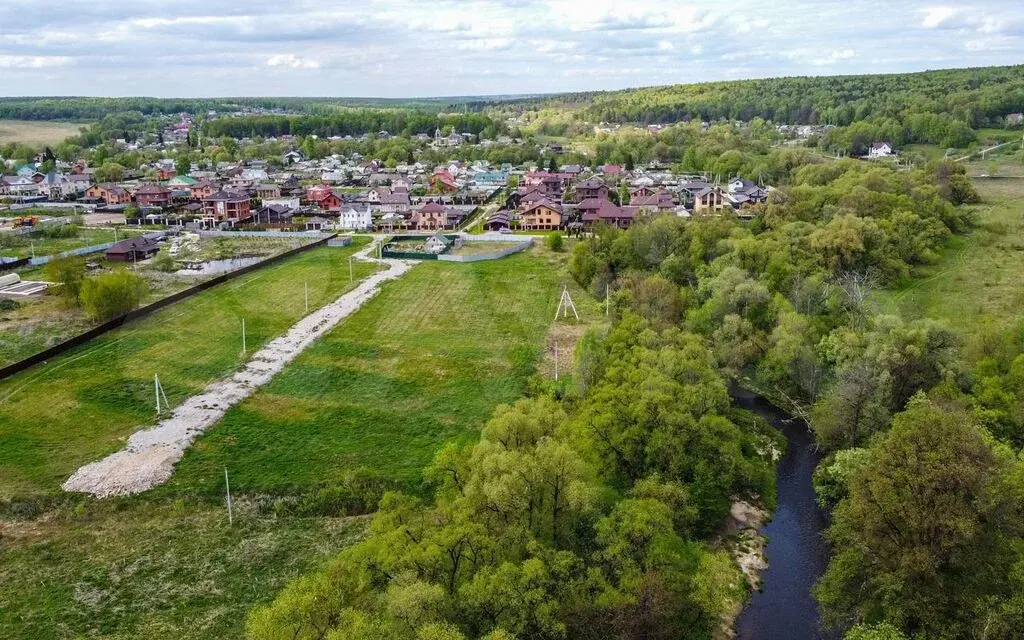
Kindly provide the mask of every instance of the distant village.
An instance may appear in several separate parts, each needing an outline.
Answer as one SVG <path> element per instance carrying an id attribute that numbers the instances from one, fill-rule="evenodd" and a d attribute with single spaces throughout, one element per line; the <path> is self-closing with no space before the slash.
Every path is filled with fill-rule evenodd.
<path id="1" fill-rule="evenodd" d="M 56 162 L 52 171 L 40 172 L 41 161 L 16 167 L 14 175 L 0 176 L 0 197 L 19 206 L 65 208 L 72 205 L 90 213 L 124 213 L 130 222 L 196 229 L 433 231 L 459 229 L 485 205 L 489 205 L 480 221 L 486 230 L 498 232 L 556 230 L 581 233 L 601 221 L 624 229 L 640 217 L 657 213 L 684 216 L 731 211 L 742 217 L 753 217 L 752 207 L 767 201 L 773 187 L 736 177 L 679 174 L 655 162 L 628 170 L 620 165 L 589 166 L 551 163 L 546 169 L 536 166 L 454 161 L 431 165 L 415 162 L 388 167 L 382 162 L 356 153 L 311 159 L 304 156 L 294 137 L 273 138 L 291 148 L 276 160 L 254 159 L 190 166 L 188 173 L 177 173 L 181 166 L 172 156 L 151 162 L 114 183 L 95 180 L 95 169 L 82 162 Z M 519 142 L 508 136 L 486 141 L 466 133 L 436 131 L 433 136 L 418 133 L 413 139 L 440 150 L 470 144 L 512 144 Z M 194 124 L 184 115 L 160 132 L 160 149 L 187 141 Z M 797 139 L 822 133 L 824 127 L 796 127 L 783 133 Z M 871 158 L 891 157 L 894 152 L 888 144 L 880 143 L 871 147 Z M 386 130 L 355 139 L 390 138 Z M 548 150 L 555 158 L 563 150 L 552 142 Z M 121 148 L 131 148 L 133 144 L 118 139 Z M 658 134 L 659 125 L 650 126 L 648 133 Z"/>

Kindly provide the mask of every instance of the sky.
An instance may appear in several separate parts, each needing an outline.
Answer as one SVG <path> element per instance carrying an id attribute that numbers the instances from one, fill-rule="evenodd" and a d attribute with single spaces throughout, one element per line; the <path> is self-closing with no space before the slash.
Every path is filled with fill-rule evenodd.
<path id="1" fill-rule="evenodd" d="M 896 0 L 675 2 L 671 0 L 287 0 L 34 0 L 30 3 L 0 0 L 0 96 L 73 95 L 183 97 L 250 96 L 344 96 L 411 97 L 538 93 L 607 89 L 742 78 L 887 72 L 1024 63 L 1024 17 L 1020 0 L 994 0 L 949 4 Z"/>

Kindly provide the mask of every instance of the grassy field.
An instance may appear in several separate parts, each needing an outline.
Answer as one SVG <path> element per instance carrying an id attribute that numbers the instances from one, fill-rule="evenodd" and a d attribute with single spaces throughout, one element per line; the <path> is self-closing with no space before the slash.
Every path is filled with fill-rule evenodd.
<path id="1" fill-rule="evenodd" d="M 0 233 L 0 256 L 21 258 L 35 256 L 39 257 L 55 254 L 73 249 L 111 242 L 115 240 L 115 229 L 80 227 L 76 235 L 72 237 L 54 238 L 44 236 L 39 232 L 16 236 L 5 233 Z M 117 230 L 117 239 L 123 239 L 130 236 L 141 234 L 139 230 L 122 228 Z"/>
<path id="2" fill-rule="evenodd" d="M 581 326 L 551 325 L 565 272 L 565 257 L 539 248 L 499 261 L 468 264 L 430 262 L 418 265 L 324 337 L 195 444 L 167 486 L 140 496 L 101 501 L 52 493 L 69 470 L 118 446 L 132 419 L 149 420 L 149 367 L 137 362 L 160 360 L 162 379 L 175 375 L 173 400 L 185 393 L 181 375 L 195 376 L 198 387 L 216 365 L 232 369 L 238 352 L 234 336 L 184 328 L 233 325 L 240 305 L 268 308 L 267 291 L 292 294 L 275 283 L 294 280 L 265 273 L 261 286 L 252 281 L 163 323 L 122 332 L 118 343 L 83 352 L 0 385 L 0 426 L 16 419 L 17 428 L 0 427 L 0 495 L 40 492 L 37 497 L 0 507 L 0 637 L 46 639 L 172 637 L 178 639 L 239 638 L 249 608 L 272 599 L 287 581 L 324 561 L 361 534 L 366 519 L 274 515 L 269 494 L 319 486 L 358 466 L 369 466 L 395 479 L 412 481 L 445 439 L 472 439 L 497 403 L 515 399 L 539 362 L 550 334 L 579 334 Z M 222 500 L 224 464 L 229 467 L 236 506 L 234 527 L 228 525 Z M 600 306 L 575 289 L 574 299 L 585 321 L 602 321 Z M 300 268 L 318 270 L 334 281 L 334 262 L 325 263 L 326 249 Z M 287 298 L 271 305 L 289 308 L 294 300 Z"/>
<path id="3" fill-rule="evenodd" d="M 36 121 L 28 121 L 4 119 L 0 121 L 0 144 L 15 142 L 30 145 L 53 145 L 61 142 L 67 138 L 78 135 L 82 124 L 66 122 Z"/>
<path id="4" fill-rule="evenodd" d="M 68 506 L 49 514 L 47 518 L 20 523 L 0 522 L 0 627 L 0 637 L 23 640 L 49 640 L 165 638 L 183 639 L 240 638 L 248 608 L 273 598 L 288 581 L 316 566 L 363 532 L 364 518 L 278 518 L 259 514 L 253 505 L 241 499 L 236 505 L 234 525 L 229 526 L 225 508 L 179 501 L 158 503 L 120 500 Z"/>
<path id="5" fill-rule="evenodd" d="M 396 282 L 386 284 L 380 295 L 301 355 L 275 379 L 226 415 L 224 421 L 197 442 L 179 465 L 170 482 L 157 493 L 220 495 L 224 467 L 231 469 L 233 491 L 254 493 L 299 491 L 335 481 L 354 468 L 364 466 L 400 481 L 415 483 L 436 449 L 449 439 L 472 440 L 497 404 L 519 398 L 540 356 L 565 281 L 564 256 L 538 248 L 502 260 L 474 263 L 423 262 Z M 583 317 L 600 318 L 599 305 L 577 290 L 574 297 Z"/>
<path id="6" fill-rule="evenodd" d="M 929 318 L 942 319 L 968 336 L 980 326 L 990 324 L 1007 327 L 1024 321 L 1024 200 L 1024 180 L 1002 179 L 979 179 L 974 182 L 984 202 L 974 207 L 977 227 L 970 235 L 953 238 L 939 263 L 919 270 L 912 282 L 904 287 L 879 293 L 876 297 L 881 312 L 900 315 L 907 318 Z M 1008 164 L 999 168 L 1004 175 L 1024 175 L 1021 166 Z M 986 163 L 971 164 L 969 172 L 974 174 L 985 171 Z"/>
<path id="7" fill-rule="evenodd" d="M 176 403 L 202 389 L 208 382 L 226 375 L 242 364 L 240 329 L 241 319 L 246 318 L 248 348 L 253 352 L 270 339 L 282 333 L 305 313 L 303 283 L 308 282 L 310 308 L 319 307 L 355 285 L 349 283 L 348 258 L 357 248 L 317 248 L 219 286 L 106 335 L 55 360 L 0 382 L 0 499 L 26 493 L 53 492 L 76 467 L 120 448 L 126 435 L 153 421 L 152 378 L 158 372 L 170 402 Z M 357 280 L 378 268 L 375 264 L 358 262 L 356 268 Z"/>

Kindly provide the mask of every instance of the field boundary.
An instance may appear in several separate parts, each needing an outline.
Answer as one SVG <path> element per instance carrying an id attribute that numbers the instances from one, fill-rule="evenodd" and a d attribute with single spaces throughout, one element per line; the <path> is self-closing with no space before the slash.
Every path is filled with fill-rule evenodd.
<path id="1" fill-rule="evenodd" d="M 328 236 L 251 265 L 217 276 L 108 321 L 38 353 L 0 369 L 0 381 L 71 350 L 126 324 L 145 317 L 168 306 L 238 277 L 307 251 L 319 246 L 325 246 L 332 236 Z"/>
<path id="2" fill-rule="evenodd" d="M 529 238 L 514 246 L 501 250 L 489 253 L 470 255 L 454 255 L 442 254 L 436 258 L 441 261 L 462 263 L 466 263 L 500 259 L 521 251 L 533 245 L 533 239 Z"/>

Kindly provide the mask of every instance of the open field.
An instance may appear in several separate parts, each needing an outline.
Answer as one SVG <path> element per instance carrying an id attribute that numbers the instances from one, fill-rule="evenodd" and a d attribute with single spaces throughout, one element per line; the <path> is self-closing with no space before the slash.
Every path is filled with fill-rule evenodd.
<path id="1" fill-rule="evenodd" d="M 78 123 L 47 121 L 30 121 L 4 119 L 0 121 L 0 144 L 15 142 L 30 145 L 53 145 L 61 142 L 70 136 L 77 136 L 84 125 Z"/>
<path id="2" fill-rule="evenodd" d="M 233 409 L 187 453 L 168 484 L 156 493 L 220 495 L 224 465 L 230 467 L 234 491 L 284 493 L 332 483 L 361 465 L 401 482 L 415 483 L 438 447 L 449 439 L 472 441 L 497 404 L 519 398 L 538 360 L 559 299 L 562 281 L 570 280 L 564 269 L 564 256 L 537 248 L 501 260 L 468 264 L 424 262 L 395 282 L 386 284 L 378 296 L 311 347 L 255 395 Z M 582 316 L 591 320 L 602 317 L 599 305 L 577 290 L 574 298 Z"/>
<path id="3" fill-rule="evenodd" d="M 153 374 L 157 372 L 172 404 L 198 392 L 211 380 L 223 377 L 241 364 L 241 319 L 246 318 L 247 346 L 252 351 L 283 332 L 304 314 L 304 283 L 308 283 L 310 308 L 317 308 L 356 285 L 349 282 L 348 259 L 365 240 L 349 248 L 318 248 L 233 280 L 104 336 L 50 362 L 0 382 L 0 499 L 22 494 L 57 491 L 60 483 L 77 467 L 121 448 L 124 437 L 153 420 Z M 377 264 L 356 263 L 356 280 L 378 269 Z"/>
<path id="4" fill-rule="evenodd" d="M 34 256 L 41 257 L 79 248 L 115 241 L 115 230 L 108 228 L 79 227 L 76 234 L 71 237 L 46 237 L 44 228 L 29 234 L 17 236 L 6 233 L 0 232 L 0 256 L 21 258 Z M 117 238 L 122 240 L 130 236 L 141 235 L 139 230 L 122 228 L 117 230 Z"/>
<path id="5" fill-rule="evenodd" d="M 240 638 L 248 608 L 273 598 L 288 581 L 314 567 L 362 533 L 365 518 L 279 518 L 259 512 L 245 500 L 236 503 L 234 525 L 230 527 L 224 507 L 180 501 L 162 503 L 122 501 L 65 506 L 41 520 L 21 523 L 0 522 L 0 628 L 0 637 L 14 639 L 76 640 L 83 637 L 124 640 L 165 637 L 179 639 Z"/>
<path id="6" fill-rule="evenodd" d="M 969 337 L 979 326 L 990 324 L 1008 327 L 1024 320 L 1024 186 L 1024 180 L 988 179 L 974 181 L 984 203 L 974 207 L 977 227 L 970 235 L 953 238 L 939 263 L 920 269 L 909 286 L 879 293 L 876 299 L 883 313 L 897 314 L 907 318 L 931 318 L 943 320 Z M 1024 174 L 1020 165 L 1000 165 L 1000 171 L 1005 174 Z M 982 172 L 984 163 L 971 163 L 969 173 Z"/>
<path id="7" fill-rule="evenodd" d="M 262 494 L 318 487 L 361 465 L 400 480 L 414 481 L 439 444 L 450 438 L 472 440 L 497 403 L 516 399 L 542 355 L 565 274 L 565 257 L 537 248 L 499 261 L 468 264 L 425 262 L 383 288 L 381 293 L 308 350 L 195 444 L 168 485 L 140 496 L 99 501 L 81 496 L 41 496 L 0 508 L 0 637 L 76 639 L 82 637 L 121 639 L 162 636 L 186 639 L 239 638 L 248 610 L 273 598 L 287 581 L 323 562 L 362 533 L 365 518 L 275 516 L 271 499 Z M 222 305 L 208 301 L 185 319 L 167 319 L 163 325 L 122 332 L 123 346 L 106 346 L 125 373 L 104 374 L 102 357 L 86 352 L 78 355 L 92 364 L 68 363 L 17 395 L 31 394 L 34 404 L 15 402 L 23 412 L 11 413 L 10 384 L 0 384 L 0 422 L 13 415 L 20 421 L 17 432 L 0 428 L 0 452 L 16 447 L 23 455 L 0 460 L 3 473 L 14 464 L 41 470 L 15 478 L 0 476 L 0 494 L 54 491 L 68 464 L 47 459 L 65 452 L 76 459 L 99 457 L 89 439 L 116 441 L 115 430 L 98 422 L 106 416 L 148 418 L 149 370 L 136 362 L 160 358 L 162 378 L 183 373 L 205 378 L 212 367 L 204 353 L 155 340 L 192 341 L 191 335 L 206 335 L 205 348 L 222 354 L 229 370 L 237 352 L 235 336 L 171 330 L 202 321 L 203 326 L 234 325 L 234 316 L 225 321 Z M 30 419 L 25 408 L 39 405 L 57 379 L 75 390 L 58 395 L 54 405 L 82 404 L 88 394 L 104 395 L 74 414 L 41 409 Z M 219 291 L 230 312 L 272 285 L 248 283 L 244 292 Z M 234 526 L 229 528 L 222 498 L 224 464 L 230 468 L 232 491 L 236 497 Z M 578 290 L 573 296 L 584 320 L 601 322 L 601 307 Z M 260 294 L 263 312 L 272 313 L 265 294 Z M 172 399 L 185 393 L 179 378 Z M 47 507 L 48 500 L 63 501 L 63 507 Z M 575 336 L 581 327 L 560 327 Z"/>

